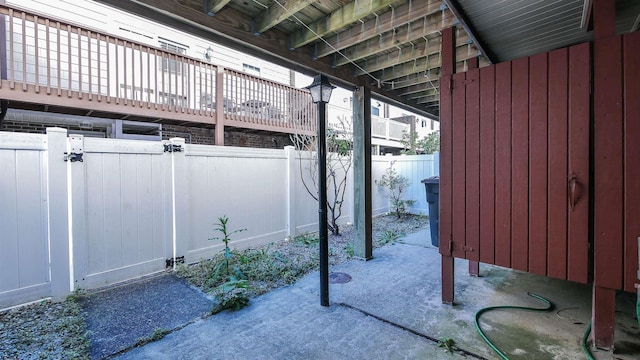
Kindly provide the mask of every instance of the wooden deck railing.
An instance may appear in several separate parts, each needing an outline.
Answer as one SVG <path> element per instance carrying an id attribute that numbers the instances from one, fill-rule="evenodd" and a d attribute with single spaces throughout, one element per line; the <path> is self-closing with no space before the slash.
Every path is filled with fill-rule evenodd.
<path id="1" fill-rule="evenodd" d="M 216 66 L 192 57 L 117 37 L 58 19 L 50 18 L 8 5 L 0 5 L 0 45 L 5 46 L 0 85 L 0 98 L 6 100 L 50 105 L 130 115 L 141 117 L 247 128 L 288 133 L 314 131 L 316 114 L 308 91 Z M 222 101 L 222 114 L 217 114 L 215 105 Z"/>

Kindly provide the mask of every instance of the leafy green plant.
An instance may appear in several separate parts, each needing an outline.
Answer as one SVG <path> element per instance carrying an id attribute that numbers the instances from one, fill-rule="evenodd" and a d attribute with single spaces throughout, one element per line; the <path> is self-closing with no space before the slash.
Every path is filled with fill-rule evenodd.
<path id="1" fill-rule="evenodd" d="M 403 199 L 404 193 L 410 184 L 409 179 L 401 175 L 399 175 L 394 167 L 395 161 L 392 161 L 380 180 L 376 180 L 375 183 L 379 186 L 386 189 L 387 194 L 392 206 L 393 212 L 399 220 L 406 211 L 408 207 L 415 203 L 415 200 L 407 200 Z"/>
<path id="2" fill-rule="evenodd" d="M 76 288 L 68 295 L 67 295 L 66 299 L 67 301 L 76 302 L 80 301 L 85 296 L 85 292 L 83 289 L 77 288 Z"/>
<path id="3" fill-rule="evenodd" d="M 352 242 L 350 242 L 344 249 L 345 253 L 350 257 L 353 257 L 355 253 L 354 246 Z"/>
<path id="4" fill-rule="evenodd" d="M 383 245 L 389 244 L 393 244 L 400 238 L 404 236 L 404 234 L 400 232 L 392 230 L 384 230 L 381 235 L 379 239 L 380 244 Z"/>
<path id="5" fill-rule="evenodd" d="M 298 235 L 294 238 L 297 244 L 308 246 L 310 246 L 315 245 L 319 243 L 319 239 L 318 236 L 310 233 L 304 233 Z"/>
<path id="6" fill-rule="evenodd" d="M 224 268 L 226 272 L 226 276 L 231 276 L 230 267 L 230 261 L 234 254 L 230 248 L 229 243 L 231 240 L 231 235 L 247 230 L 245 229 L 240 229 L 232 231 L 228 230 L 227 226 L 229 219 L 226 215 L 222 215 L 224 216 L 218 218 L 218 222 L 214 224 L 215 228 L 214 230 L 220 232 L 222 235 L 222 237 L 217 237 L 209 238 L 209 240 L 219 240 L 223 241 L 225 245 L 224 252 L 224 258 L 221 264 Z"/>
<path id="7" fill-rule="evenodd" d="M 231 277 L 228 281 L 218 286 L 214 291 L 215 296 L 219 303 L 212 310 L 211 314 L 215 314 L 226 309 L 238 310 L 241 309 L 249 304 L 249 284 L 247 280 L 243 279 L 238 279 Z"/>
<path id="8" fill-rule="evenodd" d="M 224 279 L 222 284 L 215 286 L 214 291 L 215 296 L 218 301 L 218 305 L 213 308 L 212 313 L 216 313 L 226 309 L 238 310 L 248 305 L 249 301 L 249 284 L 244 273 L 241 268 L 241 265 L 249 261 L 240 254 L 232 250 L 229 246 L 231 235 L 247 230 L 241 229 L 230 231 L 228 227 L 229 218 L 225 215 L 218 218 L 218 222 L 214 225 L 217 232 L 221 233 L 222 237 L 213 237 L 208 240 L 220 240 L 224 242 L 225 246 L 222 260 L 216 266 L 212 276 L 209 280 L 210 286 L 219 283 L 221 278 Z M 232 259 L 237 261 L 232 264 Z M 220 273 L 224 270 L 224 274 Z"/>
<path id="9" fill-rule="evenodd" d="M 439 341 L 438 342 L 438 347 L 444 347 L 446 352 L 452 352 L 456 350 L 457 349 L 455 345 L 455 340 L 452 339 L 447 337 L 441 337 Z"/>

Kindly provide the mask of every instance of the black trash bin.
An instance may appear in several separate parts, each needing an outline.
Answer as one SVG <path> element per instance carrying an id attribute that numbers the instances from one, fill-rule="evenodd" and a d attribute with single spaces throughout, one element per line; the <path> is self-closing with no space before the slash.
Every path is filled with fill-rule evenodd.
<path id="1" fill-rule="evenodd" d="M 420 181 L 425 184 L 426 193 L 427 201 L 429 205 L 429 216 L 431 240 L 433 246 L 439 246 L 439 180 L 439 176 L 434 176 Z"/>

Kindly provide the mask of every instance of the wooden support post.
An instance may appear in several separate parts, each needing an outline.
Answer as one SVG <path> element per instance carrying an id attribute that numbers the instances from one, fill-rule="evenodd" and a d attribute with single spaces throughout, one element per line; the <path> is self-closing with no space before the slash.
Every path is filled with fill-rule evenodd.
<path id="1" fill-rule="evenodd" d="M 592 334 L 593 346 L 596 348 L 609 350 L 613 349 L 615 322 L 615 290 L 597 286 L 593 286 L 592 316 Z"/>
<path id="2" fill-rule="evenodd" d="M 622 42 L 620 37 L 615 35 L 615 2 L 607 0 L 595 0 L 592 14 L 594 22 L 594 122 L 593 129 L 594 143 L 593 147 L 594 197 L 594 262 L 595 266 L 592 319 L 592 337 L 594 345 L 599 348 L 612 349 L 614 344 L 615 310 L 615 290 L 623 287 L 623 217 L 622 213 L 623 203 L 623 148 L 622 77 Z"/>
<path id="3" fill-rule="evenodd" d="M 439 231 L 439 249 L 442 256 L 441 262 L 442 296 L 442 302 L 448 304 L 454 304 L 454 259 L 452 255 L 452 156 L 452 142 L 453 138 L 452 127 L 452 107 L 451 78 L 455 70 L 455 28 L 447 28 L 442 31 L 442 66 L 440 95 L 441 99 L 440 106 L 441 138 L 440 168 Z"/>
<path id="4" fill-rule="evenodd" d="M 216 99 L 215 112 L 216 117 L 214 139 L 215 145 L 224 146 L 224 121 L 225 117 L 224 110 L 224 68 L 218 66 L 216 70 L 215 99 Z"/>
<path id="5" fill-rule="evenodd" d="M 354 91 L 353 97 L 354 101 L 353 112 L 353 134 L 354 150 L 353 159 L 354 179 L 353 183 L 354 189 L 354 230 L 355 234 L 354 243 L 354 256 L 367 260 L 372 259 L 372 205 L 371 166 L 372 162 L 371 151 L 371 92 L 369 88 L 361 87 Z"/>

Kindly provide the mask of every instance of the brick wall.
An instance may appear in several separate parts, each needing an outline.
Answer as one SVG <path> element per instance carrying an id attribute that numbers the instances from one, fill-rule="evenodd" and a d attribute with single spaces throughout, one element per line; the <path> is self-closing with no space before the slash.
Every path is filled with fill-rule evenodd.
<path id="1" fill-rule="evenodd" d="M 29 133 L 46 134 L 46 127 L 55 127 L 64 128 L 70 131 L 92 132 L 106 134 L 106 128 L 102 127 L 95 127 L 91 129 L 83 129 L 78 126 L 76 126 L 51 122 L 51 123 L 40 122 L 36 123 L 30 123 L 19 121 L 12 121 L 4 119 L 0 127 L 0 131 L 15 132 Z"/>
<path id="2" fill-rule="evenodd" d="M 274 148 L 281 149 L 285 146 L 292 145 L 288 135 L 281 134 L 253 133 L 238 131 L 226 129 L 224 139 L 226 146 L 248 147 L 259 148 Z M 196 127 L 179 126 L 169 125 L 163 125 L 163 139 L 167 140 L 174 137 L 184 137 L 187 143 L 211 145 L 215 145 L 214 134 L 214 129 L 207 129 Z"/>
<path id="3" fill-rule="evenodd" d="M 225 133 L 225 145 L 230 146 L 264 148 L 272 148 L 281 149 L 285 146 L 292 145 L 288 135 L 283 134 L 253 133 L 238 131 L 227 130 Z M 203 128 L 172 125 L 162 125 L 162 138 L 165 140 L 175 137 L 184 137 L 187 143 L 209 145 L 215 145 L 214 136 L 214 129 Z M 86 134 L 89 131 L 99 133 L 106 133 L 105 128 L 101 128 L 95 127 L 89 130 L 80 128 L 81 127 L 66 124 L 48 123 L 30 123 L 4 120 L 0 127 L 0 131 L 32 133 L 44 134 L 47 127 L 58 127 L 65 128 L 71 131 L 81 131 Z"/>

